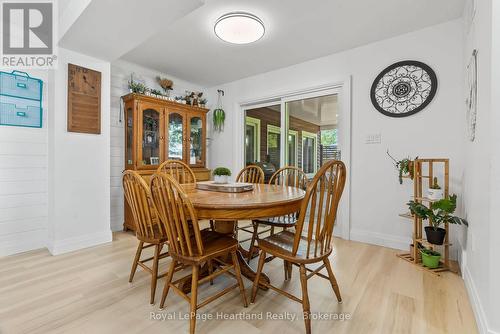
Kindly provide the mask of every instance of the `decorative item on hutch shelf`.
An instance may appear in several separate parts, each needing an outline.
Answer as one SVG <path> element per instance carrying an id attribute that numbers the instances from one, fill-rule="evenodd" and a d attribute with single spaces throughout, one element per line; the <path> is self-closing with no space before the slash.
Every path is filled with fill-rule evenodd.
<path id="1" fill-rule="evenodd" d="M 376 78 L 373 83 L 371 88 L 370 95 L 372 103 L 379 112 L 387 116 L 394 117 L 404 117 L 412 115 L 424 109 L 433 99 L 437 90 L 437 78 L 435 72 L 427 65 L 421 62 L 415 61 L 402 61 L 391 65 L 383 70 Z"/>
<path id="2" fill-rule="evenodd" d="M 68 106 L 67 129 L 70 132 L 75 132 L 93 134 L 101 134 L 101 73 L 97 71 L 72 64 L 68 64 Z"/>
<path id="3" fill-rule="evenodd" d="M 452 195 L 448 198 L 444 198 L 430 204 L 430 208 L 420 203 L 412 200 L 407 203 L 411 213 L 424 220 L 428 220 L 430 225 L 425 227 L 425 230 L 428 242 L 435 245 L 442 245 L 447 231 L 439 226 L 443 225 L 445 223 L 461 225 L 463 224 L 468 226 L 468 223 L 465 219 L 452 215 L 456 208 L 456 203 L 457 195 Z"/>
<path id="4" fill-rule="evenodd" d="M 427 197 L 432 200 L 438 200 L 443 198 L 443 191 L 439 185 L 438 182 L 438 178 L 436 177 L 434 177 L 432 184 L 429 188 Z"/>
<path id="5" fill-rule="evenodd" d="M 43 81 L 32 77 L 26 72 L 14 71 L 10 73 L 4 72 L 0 72 L 0 125 L 40 128 L 42 127 L 42 101 Z"/>
<path id="6" fill-rule="evenodd" d="M 166 78 L 161 78 L 159 75 L 156 79 L 158 83 L 162 88 L 164 91 L 164 95 L 167 97 L 171 96 L 170 95 L 170 93 L 173 88 L 173 81 Z"/>
<path id="7" fill-rule="evenodd" d="M 213 114 L 213 122 L 214 130 L 220 132 L 222 132 L 224 128 L 225 116 L 225 112 L 222 105 L 222 98 L 224 95 L 224 91 L 219 89 L 220 90 L 217 90 L 218 95 L 216 109 L 214 109 Z"/>
<path id="8" fill-rule="evenodd" d="M 401 160 L 397 160 L 393 157 L 390 155 L 389 150 L 386 151 L 387 155 L 393 160 L 395 168 L 398 170 L 398 179 L 400 184 L 404 183 L 403 182 L 403 178 L 405 177 L 409 178 L 413 180 L 414 166 L 413 162 L 409 157 Z M 418 159 L 418 157 L 417 156 L 414 160 Z"/>
<path id="9" fill-rule="evenodd" d="M 231 172 L 228 168 L 224 167 L 217 167 L 219 168 L 215 168 L 213 172 L 214 178 L 214 183 L 220 184 L 224 184 L 228 183 L 229 179 L 229 176 L 231 176 Z"/>
<path id="10" fill-rule="evenodd" d="M 141 94 L 131 93 L 122 97 L 124 105 L 125 129 L 125 150 L 124 155 L 125 169 L 137 171 L 148 183 L 150 177 L 165 160 L 179 160 L 188 165 L 192 169 L 197 181 L 205 181 L 210 179 L 210 171 L 206 167 L 206 136 L 207 132 L 206 119 L 207 109 L 182 104 L 160 98 L 155 95 L 148 96 Z M 125 228 L 134 230 L 135 226 L 130 209 L 125 202 Z"/>

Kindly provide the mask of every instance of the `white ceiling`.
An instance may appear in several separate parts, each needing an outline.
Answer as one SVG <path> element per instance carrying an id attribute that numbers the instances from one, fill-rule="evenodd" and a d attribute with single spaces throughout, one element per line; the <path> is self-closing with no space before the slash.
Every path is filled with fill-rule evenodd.
<path id="1" fill-rule="evenodd" d="M 63 46 L 96 56 L 103 52 L 108 58 L 117 57 L 206 86 L 210 86 L 232 81 L 260 73 L 291 65 L 416 30 L 460 17 L 463 10 L 464 0 L 280 0 L 150 0 L 146 1 L 120 0 L 120 6 L 116 6 L 117 1 L 105 0 L 93 0 L 81 16 L 65 36 Z M 213 32 L 213 24 L 220 15 L 236 10 L 248 11 L 260 17 L 266 26 L 266 35 L 256 43 L 245 45 L 232 45 L 219 40 Z"/>

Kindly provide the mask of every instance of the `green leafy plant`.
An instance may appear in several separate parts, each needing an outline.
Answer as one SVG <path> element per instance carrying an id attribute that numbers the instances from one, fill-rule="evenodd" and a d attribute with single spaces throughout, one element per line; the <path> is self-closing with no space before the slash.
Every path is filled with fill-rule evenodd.
<path id="1" fill-rule="evenodd" d="M 162 94 L 163 93 L 159 90 L 155 89 L 151 89 L 150 92 L 152 94 L 161 96 Z"/>
<path id="2" fill-rule="evenodd" d="M 135 82 L 132 80 L 131 79 L 128 83 L 128 88 L 134 93 L 143 94 L 146 92 L 147 88 L 145 85 L 139 82 Z"/>
<path id="3" fill-rule="evenodd" d="M 438 252 L 431 249 L 424 248 L 420 248 L 420 250 L 421 252 L 430 256 L 440 256 L 442 255 Z"/>
<path id="4" fill-rule="evenodd" d="M 434 230 L 437 230 L 439 226 L 445 223 L 455 224 L 460 225 L 464 225 L 468 226 L 468 223 L 465 219 L 452 215 L 456 208 L 456 203 L 457 195 L 452 195 L 448 198 L 442 199 L 435 202 L 431 203 L 430 208 L 418 202 L 412 200 L 407 203 L 411 213 L 424 220 L 429 220 L 429 224 L 433 227 Z"/>
<path id="5" fill-rule="evenodd" d="M 202 105 L 206 105 L 207 101 L 207 99 L 206 98 L 202 98 L 199 100 L 199 104 Z"/>
<path id="6" fill-rule="evenodd" d="M 228 168 L 224 167 L 219 167 L 214 169 L 213 174 L 219 176 L 231 176 L 231 172 Z"/>
<path id="7" fill-rule="evenodd" d="M 398 179 L 400 184 L 404 183 L 403 182 L 403 176 L 405 175 L 409 175 L 412 180 L 414 176 L 413 174 L 414 172 L 413 168 L 414 164 L 414 160 L 415 160 L 419 158 L 417 157 L 413 160 L 412 161 L 409 157 L 401 160 L 397 160 L 393 157 L 390 154 L 388 150 L 387 151 L 387 155 L 393 160 L 395 167 L 398 171 Z"/>
<path id="8" fill-rule="evenodd" d="M 439 178 L 435 177 L 433 179 L 432 186 L 431 184 L 430 189 L 434 189 L 438 190 L 441 189 L 441 188 L 438 183 L 438 179 Z"/>
<path id="9" fill-rule="evenodd" d="M 213 111 L 213 120 L 214 130 L 220 132 L 222 131 L 224 127 L 225 117 L 225 112 L 222 108 L 218 108 Z"/>

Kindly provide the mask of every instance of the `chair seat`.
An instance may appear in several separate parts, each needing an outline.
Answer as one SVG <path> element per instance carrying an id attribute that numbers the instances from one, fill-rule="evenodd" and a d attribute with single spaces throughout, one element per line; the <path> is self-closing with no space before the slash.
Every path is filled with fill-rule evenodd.
<path id="1" fill-rule="evenodd" d="M 214 254 L 222 253 L 226 253 L 234 248 L 238 248 L 238 241 L 235 239 L 226 235 L 206 229 L 200 231 L 202 241 L 204 250 L 204 254 L 201 256 L 197 254 L 191 257 L 182 257 L 183 260 L 194 261 L 203 261 L 204 258 L 213 257 Z M 192 244 L 195 244 L 194 240 L 192 240 Z M 175 256 L 172 254 L 173 258 Z M 194 239 L 194 235 L 192 238 Z"/>
<path id="2" fill-rule="evenodd" d="M 269 218 L 261 219 L 254 220 L 256 223 L 270 226 L 279 227 L 286 227 L 284 228 L 292 227 L 296 225 L 297 219 L 296 215 L 288 215 L 284 216 L 274 217 Z"/>
<path id="3" fill-rule="evenodd" d="M 322 253 L 320 252 L 321 247 L 320 243 L 312 239 L 309 251 L 307 249 L 307 239 L 305 236 L 301 236 L 297 253 L 295 256 L 292 255 L 295 233 L 286 230 L 272 235 L 263 239 L 259 239 L 257 240 L 259 248 L 264 251 L 275 256 L 288 259 L 293 258 L 296 262 L 309 263 L 316 262 L 324 257 L 329 255 L 332 250 Z M 317 245 L 317 253 L 314 252 Z"/>

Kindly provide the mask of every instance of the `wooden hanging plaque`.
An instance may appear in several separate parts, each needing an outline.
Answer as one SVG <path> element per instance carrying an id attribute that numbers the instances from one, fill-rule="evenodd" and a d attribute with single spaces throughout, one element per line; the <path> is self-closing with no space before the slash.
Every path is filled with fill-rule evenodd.
<path id="1" fill-rule="evenodd" d="M 101 74 L 100 72 L 72 64 L 68 64 L 68 106 L 67 129 L 70 132 L 74 132 L 94 134 L 101 134 Z"/>

